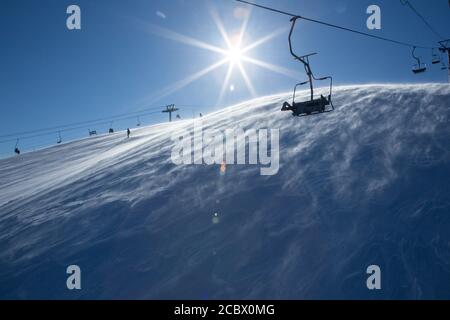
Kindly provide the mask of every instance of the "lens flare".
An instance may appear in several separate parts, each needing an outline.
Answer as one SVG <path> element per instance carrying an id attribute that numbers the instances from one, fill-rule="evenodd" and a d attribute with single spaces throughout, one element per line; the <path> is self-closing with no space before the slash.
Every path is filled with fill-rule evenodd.
<path id="1" fill-rule="evenodd" d="M 221 174 L 225 174 L 226 172 L 226 163 L 224 162 L 222 162 L 220 169 Z"/>

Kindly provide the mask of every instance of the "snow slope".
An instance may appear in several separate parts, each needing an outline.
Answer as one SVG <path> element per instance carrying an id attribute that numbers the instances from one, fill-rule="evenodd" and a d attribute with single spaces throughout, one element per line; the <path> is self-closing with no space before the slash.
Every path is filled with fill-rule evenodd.
<path id="1" fill-rule="evenodd" d="M 222 110 L 203 118 L 204 127 L 221 129 L 240 127 L 244 129 L 280 128 L 280 169 L 276 176 L 260 176 L 260 166 L 228 165 L 224 175 L 218 165 L 174 165 L 170 157 L 173 146 L 170 136 L 174 131 L 192 128 L 192 120 L 135 129 L 129 141 L 123 132 L 81 140 L 0 161 L 0 298 L 46 298 L 83 299 L 90 298 L 161 299 L 174 298 L 203 299 L 416 298 L 450 298 L 450 86 L 437 84 L 421 85 L 374 85 L 339 87 L 335 94 L 336 112 L 298 119 L 278 110 L 288 95 L 264 97 Z M 369 291 L 366 287 L 366 268 L 373 264 L 380 265 L 382 274 L 382 291 Z M 74 263 L 82 269 L 82 290 L 69 291 L 66 287 L 66 267 Z"/>

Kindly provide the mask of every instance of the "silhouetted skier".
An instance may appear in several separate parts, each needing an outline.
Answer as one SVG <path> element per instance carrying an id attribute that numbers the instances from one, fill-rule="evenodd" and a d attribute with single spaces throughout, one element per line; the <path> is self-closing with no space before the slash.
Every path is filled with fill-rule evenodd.
<path id="1" fill-rule="evenodd" d="M 131 133 L 130 129 L 128 127 L 127 129 L 127 138 L 129 138 Z"/>

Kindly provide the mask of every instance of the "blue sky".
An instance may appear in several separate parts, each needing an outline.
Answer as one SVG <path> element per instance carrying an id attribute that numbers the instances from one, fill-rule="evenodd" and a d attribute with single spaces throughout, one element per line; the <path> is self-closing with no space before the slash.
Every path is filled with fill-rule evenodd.
<path id="1" fill-rule="evenodd" d="M 292 73 L 302 74 L 302 67 L 289 56 L 287 41 L 289 17 L 254 8 L 248 13 L 238 8 L 250 9 L 229 0 L 98 0 L 94 1 L 82 0 L 69 1 L 55 0 L 0 0 L 0 136 L 25 131 L 70 124 L 131 112 L 148 107 L 156 107 L 172 103 L 181 106 L 181 117 L 192 117 L 192 113 L 206 112 L 257 96 L 290 91 L 295 83 Z M 313 71 L 318 75 L 332 75 L 338 84 L 401 82 L 447 82 L 447 74 L 438 67 L 430 67 L 428 73 L 414 76 L 411 71 L 413 61 L 408 48 L 343 32 L 307 22 L 300 22 L 294 36 L 296 50 L 301 54 L 319 52 L 312 60 Z M 258 3 L 378 35 L 429 46 L 436 46 L 437 39 L 409 9 L 395 0 L 257 0 Z M 249 57 L 289 70 L 291 76 L 266 69 L 244 61 L 242 65 L 255 92 L 251 93 L 239 70 L 235 68 L 221 99 L 219 99 L 229 64 L 227 63 L 176 91 L 166 89 L 224 58 L 222 53 L 214 52 L 169 39 L 163 35 L 173 32 L 225 49 L 226 44 L 213 19 L 212 11 L 216 13 L 231 38 L 238 34 L 247 13 L 249 18 L 242 46 L 248 45 L 263 37 L 279 31 L 275 37 L 247 53 Z M 410 0 L 441 34 L 450 38 L 450 8 L 447 0 Z M 66 28 L 66 8 L 71 4 L 79 4 L 82 14 L 82 30 L 70 31 Z M 373 3 L 381 7 L 382 13 L 382 29 L 370 31 L 366 27 L 366 8 Z M 20 145 L 24 150 L 56 142 L 56 131 L 47 136 L 21 140 Z M 140 118 L 143 124 L 166 121 L 167 115 L 157 113 Z M 80 130 L 62 133 L 64 140 L 87 135 L 87 127 Z M 136 118 L 113 122 L 116 129 L 136 126 Z M 0 143 L 0 154 L 11 153 L 15 142 Z M 417 50 L 418 54 L 430 65 L 431 50 Z M 108 127 L 109 123 L 91 127 L 103 133 Z M 2 142 L 12 138 L 0 138 Z"/>

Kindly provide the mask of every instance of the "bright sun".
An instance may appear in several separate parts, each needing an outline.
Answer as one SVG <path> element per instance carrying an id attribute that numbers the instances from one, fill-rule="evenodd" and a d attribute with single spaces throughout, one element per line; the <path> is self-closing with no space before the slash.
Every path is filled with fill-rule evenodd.
<path id="1" fill-rule="evenodd" d="M 226 73 L 218 99 L 217 104 L 221 103 L 223 97 L 227 91 L 232 92 L 237 89 L 234 84 L 230 84 L 235 69 L 239 72 L 248 90 L 253 97 L 257 96 L 255 89 L 251 80 L 246 71 L 245 65 L 249 63 L 280 74 L 297 79 L 300 75 L 297 73 L 282 67 L 247 56 L 250 51 L 268 42 L 278 35 L 286 33 L 287 29 L 284 27 L 277 30 L 252 43 L 243 46 L 244 38 L 250 14 L 249 10 L 243 17 L 242 25 L 238 33 L 231 36 L 226 30 L 215 10 L 211 10 L 212 17 L 226 45 L 224 48 L 217 47 L 213 45 L 161 27 L 151 27 L 150 31 L 158 35 L 178 42 L 221 54 L 223 58 L 199 71 L 162 89 L 155 99 L 155 101 L 180 90 L 195 81 L 222 66 L 228 64 L 228 69 Z"/>
<path id="2" fill-rule="evenodd" d="M 238 64 L 241 63 L 243 57 L 243 53 L 239 47 L 235 47 L 230 49 L 229 49 L 226 54 L 226 56 L 230 63 L 234 64 Z"/>

